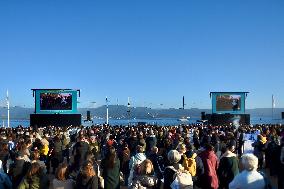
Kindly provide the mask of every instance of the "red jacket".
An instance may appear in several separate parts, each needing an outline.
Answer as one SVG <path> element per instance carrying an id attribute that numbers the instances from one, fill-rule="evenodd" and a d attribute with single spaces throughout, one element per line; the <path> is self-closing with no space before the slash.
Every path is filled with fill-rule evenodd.
<path id="1" fill-rule="evenodd" d="M 218 189 L 219 184 L 218 181 L 217 173 L 218 163 L 218 159 L 214 152 L 215 151 L 209 151 L 205 150 L 199 154 L 200 158 L 201 158 L 204 165 L 204 174 L 200 176 L 202 187 L 204 189 Z"/>

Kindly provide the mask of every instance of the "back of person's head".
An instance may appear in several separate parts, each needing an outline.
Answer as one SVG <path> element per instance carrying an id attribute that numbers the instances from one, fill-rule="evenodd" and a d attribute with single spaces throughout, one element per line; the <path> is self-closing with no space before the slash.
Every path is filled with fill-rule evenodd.
<path id="1" fill-rule="evenodd" d="M 37 175 L 38 176 L 40 175 L 41 171 L 42 171 L 39 163 L 35 162 L 33 163 L 32 163 L 30 168 L 27 173 L 27 177 L 30 178 Z"/>
<path id="2" fill-rule="evenodd" d="M 2 143 L 1 148 L 0 150 L 3 151 L 8 151 L 8 143 Z"/>
<path id="3" fill-rule="evenodd" d="M 172 150 L 168 152 L 167 157 L 170 164 L 174 164 L 179 162 L 181 160 L 181 156 L 180 153 L 176 150 Z"/>
<path id="4" fill-rule="evenodd" d="M 61 163 L 63 164 L 60 164 L 56 171 L 55 177 L 57 177 L 55 178 L 62 181 L 66 180 L 66 175 L 67 169 L 68 167 L 66 163 Z"/>
<path id="5" fill-rule="evenodd" d="M 152 150 L 153 153 L 157 154 L 159 150 L 158 148 L 159 147 L 153 146 L 151 150 Z"/>
<path id="6" fill-rule="evenodd" d="M 186 151 L 186 145 L 184 144 L 179 144 L 178 147 L 178 151 L 181 153 L 185 153 Z"/>
<path id="7" fill-rule="evenodd" d="M 204 145 L 205 150 L 209 151 L 213 151 L 214 148 L 211 144 L 207 143 Z"/>
<path id="8" fill-rule="evenodd" d="M 152 164 L 151 160 L 147 159 L 143 161 L 140 166 L 141 166 L 140 173 L 140 174 L 145 175 L 153 174 L 154 170 L 153 164 Z"/>
<path id="9" fill-rule="evenodd" d="M 38 150 L 37 150 L 33 151 L 33 153 L 31 155 L 31 159 L 34 160 L 39 160 L 40 158 L 40 154 Z"/>
<path id="10" fill-rule="evenodd" d="M 136 152 L 139 153 L 143 153 L 144 151 L 143 147 L 140 145 L 138 145 L 136 149 Z"/>
<path id="11" fill-rule="evenodd" d="M 254 155 L 250 153 L 249 153 L 242 155 L 241 160 L 242 165 L 244 169 L 248 171 L 252 171 L 257 170 L 258 166 L 258 158 Z"/>
<path id="12" fill-rule="evenodd" d="M 111 148 L 110 146 L 107 154 L 107 167 L 110 168 L 114 168 L 114 167 L 116 160 L 117 157 L 116 150 L 112 145 Z"/>
<path id="13" fill-rule="evenodd" d="M 81 174 L 84 178 L 88 178 L 91 177 L 96 176 L 96 174 L 94 170 L 93 163 L 89 161 L 86 161 L 81 167 L 80 174 L 81 172 Z"/>

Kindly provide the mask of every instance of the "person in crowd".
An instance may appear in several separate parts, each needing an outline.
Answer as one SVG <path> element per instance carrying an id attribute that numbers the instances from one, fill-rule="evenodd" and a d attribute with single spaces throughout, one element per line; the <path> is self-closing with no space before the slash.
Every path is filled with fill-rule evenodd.
<path id="1" fill-rule="evenodd" d="M 40 154 L 41 160 L 45 162 L 46 163 L 47 161 L 49 149 L 49 143 L 47 139 L 47 137 L 48 136 L 44 135 L 41 140 L 42 146 L 42 148 L 40 150 Z"/>
<path id="2" fill-rule="evenodd" d="M 98 178 L 95 171 L 94 170 L 93 163 L 89 161 L 86 161 L 86 162 L 82 164 L 80 171 L 76 179 L 76 184 L 75 188 L 78 189 L 98 189 L 99 184 L 98 179 Z"/>
<path id="3" fill-rule="evenodd" d="M 21 152 L 17 152 L 15 156 L 15 162 L 11 165 L 8 173 L 11 179 L 13 184 L 13 188 L 17 188 L 20 183 L 22 179 L 26 174 L 30 167 L 30 162 L 25 161 L 24 156 Z"/>
<path id="4" fill-rule="evenodd" d="M 239 129 L 238 135 L 239 134 L 238 140 L 237 151 L 239 157 L 241 157 L 243 152 L 243 149 L 245 138 L 244 134 L 245 136 L 243 129 Z"/>
<path id="5" fill-rule="evenodd" d="M 56 171 L 55 177 L 52 182 L 52 189 L 75 189 L 75 184 L 74 180 L 70 179 L 67 178 L 68 174 L 67 170 L 68 166 L 66 163 L 61 163 L 63 164 L 60 164 Z"/>
<path id="6" fill-rule="evenodd" d="M 164 179 L 163 188 L 166 189 L 171 189 L 171 186 L 176 178 L 176 175 L 179 173 L 177 172 L 182 173 L 180 172 L 186 173 L 184 169 L 180 163 L 179 163 L 181 159 L 181 154 L 176 150 L 171 150 L 168 154 L 168 160 L 169 166 L 165 167 L 164 174 Z M 191 175 L 188 173 L 189 178 L 187 179 L 191 179 L 189 182 L 192 183 L 192 180 Z"/>
<path id="7" fill-rule="evenodd" d="M 259 134 L 257 137 L 257 141 L 251 145 L 254 147 L 254 154 L 258 159 L 258 169 L 263 169 L 264 158 L 265 148 L 266 146 L 265 145 L 267 141 L 266 137 L 262 136 L 264 135 Z"/>
<path id="8" fill-rule="evenodd" d="M 90 146 L 89 145 L 86 141 L 84 135 L 83 137 L 83 133 L 80 133 L 79 140 L 74 146 L 73 148 L 74 162 L 76 168 L 79 168 L 86 160 L 86 156 L 89 150 L 90 150 Z"/>
<path id="9" fill-rule="evenodd" d="M 132 131 L 130 136 L 127 140 L 128 144 L 131 154 L 131 156 L 135 155 L 136 153 L 136 149 L 139 144 L 139 140 L 138 139 L 135 131 Z"/>
<path id="10" fill-rule="evenodd" d="M 142 146 L 145 152 L 146 146 L 146 142 L 145 141 L 143 132 L 140 132 L 138 136 L 138 145 Z"/>
<path id="11" fill-rule="evenodd" d="M 49 188 L 49 182 L 47 177 L 43 172 L 43 171 L 38 163 L 34 162 L 36 163 L 32 163 L 30 168 L 27 173 L 22 180 L 18 187 L 18 189 L 44 189 Z"/>
<path id="12" fill-rule="evenodd" d="M 67 135 L 66 131 L 62 136 L 62 146 L 63 158 L 67 158 L 66 159 L 69 164 L 70 158 L 69 154 L 70 152 L 69 153 L 70 143 L 70 138 L 65 135 Z"/>
<path id="13" fill-rule="evenodd" d="M 9 158 L 9 147 L 8 143 L 2 143 L 0 151 L 0 159 L 2 162 L 2 167 L 4 172 L 7 173 L 7 162 Z"/>
<path id="14" fill-rule="evenodd" d="M 279 161 L 280 159 L 280 166 L 278 168 L 278 189 L 284 189 L 284 173 L 283 175 L 284 171 L 284 137 L 282 137 L 281 141 L 280 150 L 281 148 L 280 156 Z"/>
<path id="15" fill-rule="evenodd" d="M 163 172 L 162 167 L 164 166 L 160 165 L 164 163 L 163 162 L 161 164 L 162 159 L 161 161 L 161 156 L 158 155 L 159 150 L 158 147 L 154 146 L 153 146 L 151 151 L 148 156 L 148 159 L 152 162 L 154 170 L 155 175 L 160 179 L 164 178 L 163 177 L 163 173 L 161 172 Z"/>
<path id="16" fill-rule="evenodd" d="M 130 160 L 129 165 L 130 172 L 128 180 L 128 186 L 131 186 L 132 184 L 133 178 L 135 175 L 135 168 L 146 159 L 146 155 L 144 154 L 144 150 L 142 146 L 138 145 L 136 151 L 137 152 L 136 155 L 132 156 Z"/>
<path id="17" fill-rule="evenodd" d="M 104 188 L 107 189 L 119 189 L 120 187 L 120 162 L 118 158 L 116 153 L 116 149 L 114 147 L 110 147 L 107 154 L 105 159 L 103 159 L 101 163 L 102 173 L 104 181 Z"/>
<path id="18" fill-rule="evenodd" d="M 247 154 L 242 155 L 241 159 L 241 163 L 244 170 L 236 176 L 233 180 L 229 185 L 229 189 L 240 189 L 244 188 L 259 189 L 263 189 L 265 186 L 265 181 L 263 176 L 258 172 L 257 173 L 258 163 L 258 158 L 254 155 L 249 153 Z"/>
<path id="19" fill-rule="evenodd" d="M 265 162 L 267 166 L 265 167 L 269 168 L 270 176 L 276 176 L 277 174 L 277 170 L 281 163 L 279 157 L 281 153 L 281 148 L 279 144 L 278 143 L 277 137 L 274 135 L 273 135 L 269 137 L 269 142 L 268 140 L 267 144 L 268 142 L 267 147 L 265 150 Z"/>
<path id="20" fill-rule="evenodd" d="M 63 162 L 63 145 L 59 135 L 56 135 L 54 138 L 54 147 L 52 156 L 52 160 L 53 174 L 55 174 L 55 171 L 59 164 Z"/>
<path id="21" fill-rule="evenodd" d="M 157 139 L 155 135 L 153 130 L 151 129 L 149 132 L 149 134 L 146 138 L 146 151 L 147 153 L 151 151 L 153 147 L 157 146 Z"/>
<path id="22" fill-rule="evenodd" d="M 237 155 L 234 152 L 234 146 L 231 145 L 233 144 L 228 144 L 228 145 L 224 154 L 221 156 L 219 166 L 217 172 L 219 180 L 219 189 L 227 189 L 229 188 L 229 184 L 239 172 L 238 161 Z"/>
<path id="23" fill-rule="evenodd" d="M 154 174 L 154 168 L 152 163 L 149 159 L 145 159 L 141 164 L 138 170 L 137 169 L 137 174 L 133 181 L 131 188 L 132 189 L 159 189 L 159 180 Z"/>
<path id="24" fill-rule="evenodd" d="M 230 145 L 235 146 L 240 137 L 239 130 L 242 130 L 246 139 L 244 146 L 244 152 L 246 153 L 247 145 L 250 139 L 260 134 L 268 139 L 263 148 L 266 152 L 265 161 L 271 174 L 277 176 L 280 183 L 278 188 L 281 188 L 281 182 L 283 174 L 283 170 L 280 165 L 283 165 L 283 154 L 281 160 L 281 151 L 280 140 L 284 135 L 284 125 L 240 125 L 237 130 L 231 125 L 206 125 L 191 124 L 182 126 L 164 126 L 158 127 L 151 125 L 125 127 L 121 126 L 99 125 L 93 125 L 89 127 L 78 126 L 64 127 L 56 127 L 52 126 L 44 127 L 30 127 L 0 128 L 0 157 L 5 165 L 6 153 L 9 157 L 5 167 L 12 181 L 13 188 L 17 188 L 21 181 L 27 179 L 27 172 L 30 166 L 30 162 L 45 162 L 48 172 L 50 163 L 56 157 L 55 152 L 61 152 L 63 158 L 56 158 L 63 160 L 64 142 L 64 136 L 70 137 L 69 147 L 73 150 L 68 164 L 68 158 L 65 154 L 68 166 L 66 173 L 66 180 L 71 179 L 76 180 L 82 169 L 85 161 L 97 162 L 97 164 L 91 163 L 94 171 L 97 177 L 103 172 L 105 179 L 115 172 L 115 177 L 117 184 L 124 179 L 126 185 L 131 187 L 137 177 L 141 176 L 139 171 L 146 157 L 152 162 L 155 176 L 160 180 L 169 183 L 164 187 L 170 187 L 170 182 L 166 179 L 169 177 L 171 170 L 176 174 L 177 172 L 190 173 L 195 187 L 202 188 L 212 188 L 211 185 L 215 186 L 216 182 L 216 178 L 215 174 L 218 163 L 214 160 L 214 153 L 207 150 L 205 143 L 209 143 L 215 146 L 216 154 L 219 153 L 218 157 L 221 157 L 219 170 L 221 170 L 228 166 L 225 160 L 229 158 L 225 150 L 221 152 L 222 146 L 226 147 Z M 182 160 L 174 164 L 168 160 L 168 155 L 170 151 L 176 149 L 179 151 Z M 228 176 L 223 171 L 218 171 L 220 189 L 227 182 Z M 112 148 L 117 152 L 119 161 L 114 160 L 114 168 L 110 167 L 112 160 L 109 152 Z M 99 188 L 101 183 L 109 183 L 107 179 L 101 180 L 99 176 Z M 145 147 L 146 142 L 146 151 L 144 155 L 144 149 L 139 150 L 140 143 Z M 179 165 L 181 169 L 169 169 L 173 165 Z M 198 149 L 193 149 L 191 145 L 195 145 Z M 143 178 L 148 178 L 149 174 L 145 174 Z M 131 180 L 132 184 L 127 184 L 128 180 Z M 205 182 L 211 187 L 204 186 Z M 59 137 L 58 145 L 55 143 Z M 229 168 L 225 171 L 232 172 Z M 98 169 L 102 165 L 103 170 Z M 128 179 L 131 175 L 132 172 L 132 179 Z M 273 148 L 278 146 L 278 150 L 273 150 L 277 148 Z M 58 167 L 53 165 L 55 170 Z M 119 169 L 122 173 L 119 176 Z M 6 145 L 8 142 L 8 152 Z M 54 174 L 51 172 L 51 178 Z M 115 186 L 123 185 L 121 183 Z M 122 165 L 118 168 L 118 164 Z M 114 171 L 117 167 L 118 171 Z M 107 184 L 106 187 L 111 186 Z"/>
<path id="25" fill-rule="evenodd" d="M 39 150 L 35 149 L 37 150 L 34 150 L 31 154 L 31 163 L 33 163 L 37 162 L 41 167 L 44 173 L 48 172 L 46 170 L 46 166 L 44 162 L 40 160 L 40 155 Z"/>
<path id="26" fill-rule="evenodd" d="M 199 185 L 200 187 L 200 178 L 204 173 L 204 168 L 203 163 L 200 157 L 199 157 L 194 149 L 194 145 L 190 144 L 189 143 L 186 147 L 187 150 L 185 154 L 185 159 L 183 163 L 184 169 L 188 171 L 191 174 L 193 182 L 193 185 L 198 187 Z"/>
<path id="27" fill-rule="evenodd" d="M 121 172 L 123 173 L 124 179 L 124 185 L 127 186 L 128 186 L 128 179 L 130 172 L 129 166 L 130 158 L 130 151 L 128 147 L 128 145 L 129 144 L 125 143 L 123 149 L 121 153 Z"/>
<path id="28" fill-rule="evenodd" d="M 205 144 L 204 148 L 205 150 L 199 154 L 199 155 L 202 160 L 204 167 L 204 174 L 200 177 L 201 181 L 201 188 L 204 189 L 216 189 L 219 187 L 219 183 L 217 175 L 218 163 L 218 159 L 211 144 Z"/>
<path id="29" fill-rule="evenodd" d="M 2 165 L 3 165 L 1 159 L 0 161 L 0 188 L 3 189 L 12 189 L 12 183 L 9 177 L 4 171 Z"/>

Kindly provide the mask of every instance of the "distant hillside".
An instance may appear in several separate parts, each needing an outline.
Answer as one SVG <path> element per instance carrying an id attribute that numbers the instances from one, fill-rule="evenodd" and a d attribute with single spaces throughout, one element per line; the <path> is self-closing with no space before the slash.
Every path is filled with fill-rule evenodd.
<path id="1" fill-rule="evenodd" d="M 176 118 L 185 117 L 189 116 L 193 118 L 199 118 L 202 112 L 211 113 L 211 109 L 196 109 L 198 108 L 190 109 L 184 109 L 186 110 L 178 109 L 152 109 L 143 107 L 139 107 L 133 108 L 133 106 L 130 110 L 130 114 L 132 118 L 136 117 L 137 119 L 139 118 L 144 119 L 156 117 L 154 118 Z M 29 115 L 35 110 L 33 108 L 13 107 L 10 110 L 10 115 L 11 119 L 29 119 Z M 113 118 L 128 118 L 127 110 L 128 110 L 127 106 L 119 105 L 109 105 L 109 116 Z M 106 106 L 102 106 L 97 108 L 81 108 L 77 111 L 86 117 L 86 110 L 90 110 L 92 116 L 101 117 L 106 117 Z M 246 113 L 251 114 L 251 117 L 271 117 L 271 108 L 257 108 L 255 109 L 250 109 L 246 110 Z M 284 108 L 276 108 L 274 111 L 274 118 L 281 118 L 281 112 L 284 112 Z M 0 107 L 0 113 L 1 119 L 7 119 L 7 109 L 3 107 Z"/>

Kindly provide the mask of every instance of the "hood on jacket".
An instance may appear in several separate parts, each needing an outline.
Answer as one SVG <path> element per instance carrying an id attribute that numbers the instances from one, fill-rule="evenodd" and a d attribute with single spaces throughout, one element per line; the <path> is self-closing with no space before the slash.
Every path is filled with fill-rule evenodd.
<path id="1" fill-rule="evenodd" d="M 137 160 L 142 161 L 146 159 L 146 157 L 144 153 L 138 153 L 133 157 Z"/>
<path id="2" fill-rule="evenodd" d="M 236 157 L 236 154 L 228 150 L 223 154 L 222 155 L 220 158 L 220 159 L 224 157 Z"/>

